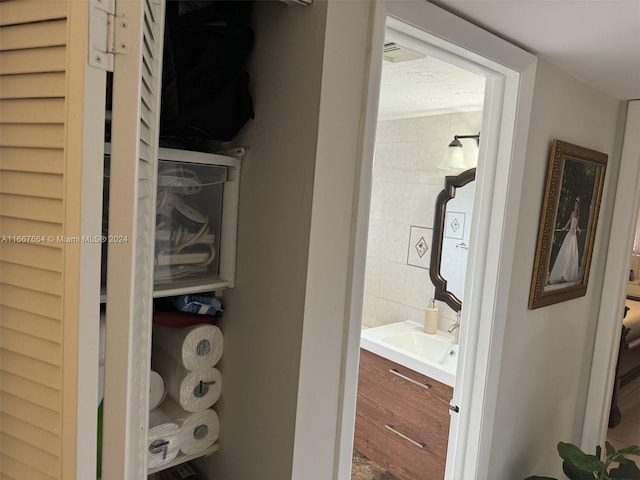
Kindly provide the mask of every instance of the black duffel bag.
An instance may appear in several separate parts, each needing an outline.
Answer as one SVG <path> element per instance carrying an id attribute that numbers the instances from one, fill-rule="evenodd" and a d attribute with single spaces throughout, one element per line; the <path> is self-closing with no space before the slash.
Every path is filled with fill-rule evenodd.
<path id="1" fill-rule="evenodd" d="M 249 24 L 252 1 L 185 1 L 168 1 L 166 19 L 161 118 L 161 141 L 184 143 L 196 143 L 201 140 L 231 141 L 247 121 L 254 115 L 252 98 L 249 89 L 249 74 L 243 69 L 253 45 L 254 37 Z"/>

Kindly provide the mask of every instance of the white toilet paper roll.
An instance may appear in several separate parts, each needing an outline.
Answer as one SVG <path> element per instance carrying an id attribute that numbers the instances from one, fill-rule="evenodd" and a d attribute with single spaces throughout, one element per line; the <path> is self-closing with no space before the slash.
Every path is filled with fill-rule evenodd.
<path id="1" fill-rule="evenodd" d="M 167 394 L 171 397 L 186 411 L 193 412 L 204 410 L 212 406 L 220 398 L 222 386 L 222 376 L 219 370 L 213 367 L 203 368 L 193 371 L 188 370 L 167 353 L 157 348 L 152 357 L 153 368 L 163 377 Z"/>
<path id="2" fill-rule="evenodd" d="M 180 450 L 184 453 L 189 455 L 201 453 L 215 443 L 219 436 L 220 428 L 219 418 L 216 412 L 212 409 L 208 409 L 193 413 L 188 412 L 183 409 L 171 398 L 167 398 L 159 407 L 170 419 L 178 424 L 180 428 Z"/>
<path id="3" fill-rule="evenodd" d="M 177 455 L 179 451 L 181 438 L 180 435 L 180 429 L 176 423 L 172 422 L 170 418 L 159 409 L 155 409 L 150 412 L 149 417 L 149 429 L 147 443 L 147 462 L 149 468 L 159 467 L 172 461 Z"/>
<path id="4" fill-rule="evenodd" d="M 153 335 L 154 347 L 159 347 L 167 352 L 189 370 L 195 370 L 199 368 L 215 366 L 221 358 L 223 351 L 223 336 L 221 330 L 216 326 L 208 324 L 201 324 L 183 328 L 176 328 L 160 326 L 154 326 Z"/>
<path id="5" fill-rule="evenodd" d="M 160 405 L 166 396 L 166 392 L 163 378 L 156 371 L 150 371 L 150 386 L 149 409 L 150 411 L 154 409 L 159 405 Z"/>

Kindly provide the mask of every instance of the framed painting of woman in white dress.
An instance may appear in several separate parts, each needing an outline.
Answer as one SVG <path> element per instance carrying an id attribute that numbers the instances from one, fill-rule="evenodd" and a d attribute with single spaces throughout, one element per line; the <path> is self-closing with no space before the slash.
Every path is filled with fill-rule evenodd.
<path id="1" fill-rule="evenodd" d="M 586 292 L 608 155 L 603 153 L 557 140 L 553 140 L 549 164 L 529 299 L 529 310 L 583 296 Z"/>

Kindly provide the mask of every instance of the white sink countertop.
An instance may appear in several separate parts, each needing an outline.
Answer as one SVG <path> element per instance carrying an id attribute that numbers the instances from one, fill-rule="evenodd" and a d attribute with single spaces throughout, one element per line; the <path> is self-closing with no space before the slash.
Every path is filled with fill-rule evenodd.
<path id="1" fill-rule="evenodd" d="M 423 325 L 417 322 L 405 321 L 362 330 L 360 346 L 366 350 L 390 360 L 447 385 L 454 387 L 458 356 L 458 345 L 452 343 L 451 337 L 439 333 L 429 334 L 423 332 Z"/>

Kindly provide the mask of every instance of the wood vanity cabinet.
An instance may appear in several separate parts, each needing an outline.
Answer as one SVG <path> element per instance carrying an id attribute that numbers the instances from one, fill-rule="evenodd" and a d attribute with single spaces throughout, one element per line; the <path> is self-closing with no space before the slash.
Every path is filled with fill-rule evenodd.
<path id="1" fill-rule="evenodd" d="M 444 478 L 450 418 L 449 403 L 453 393 L 452 388 L 361 348 L 354 446 L 356 450 L 402 480 L 440 480 Z"/>

